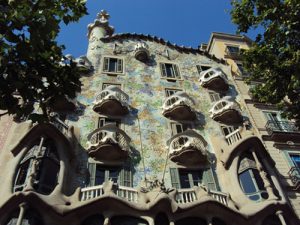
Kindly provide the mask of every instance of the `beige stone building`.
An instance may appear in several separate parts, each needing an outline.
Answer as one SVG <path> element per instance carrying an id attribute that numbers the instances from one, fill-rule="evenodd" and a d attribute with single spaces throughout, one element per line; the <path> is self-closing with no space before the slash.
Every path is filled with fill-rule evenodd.
<path id="1" fill-rule="evenodd" d="M 250 98 L 247 85 L 243 81 L 244 74 L 238 56 L 239 49 L 248 47 L 251 43 L 249 39 L 241 36 L 213 33 L 209 43 L 196 49 L 177 45 L 156 36 L 132 33 L 114 34 L 114 28 L 109 25 L 109 15 L 103 10 L 88 27 L 89 47 L 86 55 L 75 59 L 82 68 L 82 90 L 73 101 L 61 105 L 52 115 L 52 122 L 48 124 L 35 124 L 25 119 L 21 122 L 15 122 L 9 115 L 0 119 L 0 182 L 0 225 L 7 225 L 70 225 L 235 225 L 299 225 L 299 150 L 299 132 L 291 122 L 279 120 L 279 115 L 273 106 L 259 104 Z"/>

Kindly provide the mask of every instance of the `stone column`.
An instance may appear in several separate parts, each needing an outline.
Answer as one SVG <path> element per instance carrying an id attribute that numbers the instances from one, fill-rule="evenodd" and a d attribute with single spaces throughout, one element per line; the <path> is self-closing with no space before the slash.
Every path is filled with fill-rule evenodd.
<path id="1" fill-rule="evenodd" d="M 277 211 L 276 214 L 280 221 L 282 225 L 287 225 L 287 224 L 283 216 L 283 212 L 281 211 Z"/>
<path id="2" fill-rule="evenodd" d="M 27 208 L 27 204 L 25 203 L 21 203 L 19 206 L 20 209 L 18 218 L 17 223 L 16 225 L 22 225 L 22 222 Z"/>
<path id="3" fill-rule="evenodd" d="M 269 196 L 268 199 L 270 200 L 274 200 L 279 199 L 275 195 L 271 184 L 267 177 L 267 174 L 259 160 L 253 148 L 251 151 L 255 161 L 257 168 L 262 179 L 267 192 Z"/>
<path id="4" fill-rule="evenodd" d="M 207 225 L 213 225 L 212 221 L 212 217 L 210 215 L 207 219 Z"/>

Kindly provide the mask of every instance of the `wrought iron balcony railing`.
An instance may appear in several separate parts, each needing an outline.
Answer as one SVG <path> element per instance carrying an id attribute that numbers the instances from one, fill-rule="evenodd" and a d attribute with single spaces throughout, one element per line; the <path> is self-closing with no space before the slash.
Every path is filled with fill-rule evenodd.
<path id="1" fill-rule="evenodd" d="M 286 121 L 275 121 L 269 120 L 265 126 L 269 134 L 271 135 L 275 132 L 279 132 L 296 133 L 300 133 L 299 127 L 298 129 L 296 125 L 294 122 Z"/>

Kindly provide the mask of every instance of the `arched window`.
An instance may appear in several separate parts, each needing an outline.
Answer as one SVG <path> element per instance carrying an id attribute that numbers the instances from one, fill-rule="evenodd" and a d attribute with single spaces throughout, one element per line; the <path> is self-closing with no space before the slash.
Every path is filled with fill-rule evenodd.
<path id="1" fill-rule="evenodd" d="M 176 221 L 175 225 L 207 225 L 206 220 L 202 219 L 203 218 L 193 217 L 189 217 L 191 218 L 187 218 L 181 219 L 177 221 Z"/>
<path id="2" fill-rule="evenodd" d="M 226 223 L 220 219 L 218 218 L 213 218 L 212 220 L 212 224 L 215 225 L 226 225 Z"/>
<path id="3" fill-rule="evenodd" d="M 264 186 L 264 183 L 261 177 L 256 164 L 255 160 L 250 152 L 246 152 L 246 153 L 242 155 L 239 165 L 238 174 L 240 185 L 243 191 L 251 200 L 256 201 L 262 200 L 268 198 L 268 194 Z"/>
<path id="4" fill-rule="evenodd" d="M 94 215 L 92 216 L 91 216 L 84 220 L 81 224 L 82 225 L 103 225 L 104 221 L 104 217 L 101 215 Z"/>
<path id="5" fill-rule="evenodd" d="M 267 217 L 263 220 L 262 225 L 282 225 L 278 217 L 274 215 L 271 215 Z"/>
<path id="6" fill-rule="evenodd" d="M 165 216 L 167 215 L 163 213 L 159 213 L 155 218 L 155 225 L 169 225 L 169 220 L 167 216 Z"/>
<path id="7" fill-rule="evenodd" d="M 16 225 L 18 220 L 21 219 L 21 225 L 42 225 L 43 223 L 39 214 L 35 212 L 31 209 L 27 209 L 23 216 L 20 212 L 20 210 L 15 211 L 9 218 L 5 224 L 6 225 Z"/>
<path id="8" fill-rule="evenodd" d="M 113 217 L 110 222 L 111 222 L 111 225 L 148 225 L 147 221 L 146 221 L 142 219 L 129 216 L 115 216 L 117 217 Z"/>
<path id="9" fill-rule="evenodd" d="M 19 165 L 15 179 L 14 187 L 13 188 L 14 192 L 24 190 L 25 187 L 33 188 L 38 192 L 44 194 L 50 194 L 55 187 L 57 183 L 57 179 L 60 167 L 58 153 L 56 147 L 54 143 L 51 139 L 47 139 L 42 137 L 39 141 L 35 142 L 26 153 L 22 160 L 20 161 Z"/>

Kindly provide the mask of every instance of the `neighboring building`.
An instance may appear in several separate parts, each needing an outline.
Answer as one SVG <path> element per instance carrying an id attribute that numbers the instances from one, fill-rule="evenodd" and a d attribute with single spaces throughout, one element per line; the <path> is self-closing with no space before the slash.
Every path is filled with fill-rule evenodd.
<path id="1" fill-rule="evenodd" d="M 53 113 L 53 123 L 36 125 L 27 120 L 16 124 L 7 116 L 1 124 L 1 132 L 7 134 L 0 137 L 0 179 L 2 184 L 0 188 L 0 224 L 91 225 L 115 225 L 119 224 L 132 225 L 240 225 L 299 225 L 297 201 L 298 190 L 287 189 L 286 180 L 281 175 L 287 176 L 288 164 L 273 144 L 276 135 L 286 142 L 290 140 L 284 132 L 268 134 L 260 129 L 264 126 L 259 111 L 247 95 L 246 86 L 236 75 L 232 76 L 235 60 L 227 63 L 217 58 L 226 58 L 222 49 L 225 40 L 239 47 L 244 43 L 248 44 L 251 40 L 238 36 L 214 33 L 208 45 L 195 49 L 176 45 L 154 36 L 139 34 L 115 34 L 108 21 L 109 15 L 103 10 L 94 22 L 88 26 L 89 45 L 86 57 L 76 59 L 85 72 L 82 76 L 82 89 L 74 104 L 75 108 L 60 103 L 59 112 Z M 294 145 L 284 145 L 280 142 L 279 148 L 287 148 L 291 162 L 299 162 L 293 149 Z M 238 51 L 233 45 L 228 55 L 238 57 Z M 300 138 L 292 133 L 294 143 Z M 293 166 L 299 169 L 299 163 Z M 261 131 L 264 135 L 261 141 Z"/>

